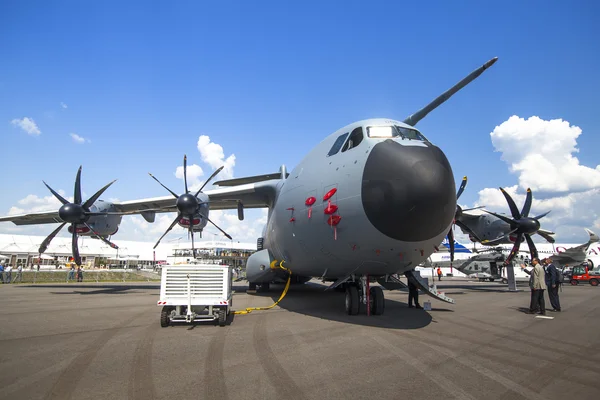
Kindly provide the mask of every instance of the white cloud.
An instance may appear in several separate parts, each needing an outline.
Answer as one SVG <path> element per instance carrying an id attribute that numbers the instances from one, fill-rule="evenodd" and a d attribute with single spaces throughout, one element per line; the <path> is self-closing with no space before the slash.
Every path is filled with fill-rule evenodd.
<path id="1" fill-rule="evenodd" d="M 204 173 L 201 167 L 195 164 L 187 165 L 187 176 L 188 188 L 192 191 L 197 191 L 201 186 L 203 182 L 199 180 L 204 174 Z M 175 176 L 179 179 L 183 180 L 183 166 L 178 166 L 175 172 Z M 183 193 L 183 191 L 180 192 Z"/>
<path id="2" fill-rule="evenodd" d="M 518 184 L 504 188 L 511 196 L 520 210 L 523 206 L 527 188 L 531 188 L 534 198 L 529 216 L 535 216 L 551 210 L 550 214 L 541 220 L 542 228 L 554 231 L 558 241 L 588 240 L 583 227 L 600 229 L 600 165 L 593 167 L 583 166 L 573 154 L 578 152 L 577 139 L 582 133 L 581 129 L 565 121 L 558 119 L 546 121 L 534 116 L 526 120 L 517 116 L 513 116 L 495 128 L 491 135 L 495 150 L 501 153 L 501 157 L 509 166 L 509 170 L 518 176 Z M 479 191 L 479 197 L 475 205 L 485 205 L 488 210 L 510 214 L 506 200 L 498 188 L 485 188 Z"/>
<path id="3" fill-rule="evenodd" d="M 219 179 L 229 179 L 233 177 L 233 170 L 236 158 L 234 154 L 232 154 L 225 159 L 224 152 L 222 146 L 216 143 L 210 141 L 210 137 L 205 135 L 201 135 L 198 140 L 197 145 L 202 161 L 209 165 L 214 169 L 224 166 L 224 168 L 219 175 Z"/>
<path id="4" fill-rule="evenodd" d="M 60 104 L 61 108 L 66 109 L 69 107 L 63 102 L 60 102 Z"/>
<path id="5" fill-rule="evenodd" d="M 526 120 L 513 115 L 507 121 L 496 127 L 491 134 L 492 142 L 496 150 L 502 153 L 502 159 L 509 164 L 511 172 L 519 174 L 519 186 L 524 189 L 530 187 L 533 191 L 556 192 L 564 192 L 585 191 L 593 188 L 600 187 L 600 164 L 594 168 L 580 165 L 578 158 L 572 155 L 578 152 L 576 139 L 583 133 L 580 128 L 560 119 L 546 121 L 534 116 Z"/>
<path id="6" fill-rule="evenodd" d="M 90 140 L 80 136 L 75 133 L 71 133 L 68 135 L 70 135 L 74 142 L 75 142 L 79 144 L 83 144 L 86 142 L 91 142 Z"/>
<path id="7" fill-rule="evenodd" d="M 31 135 L 37 136 L 41 134 L 41 132 L 37 125 L 32 118 L 26 117 L 21 118 L 23 119 L 12 119 L 11 124 L 20 128 L 27 133 Z"/>

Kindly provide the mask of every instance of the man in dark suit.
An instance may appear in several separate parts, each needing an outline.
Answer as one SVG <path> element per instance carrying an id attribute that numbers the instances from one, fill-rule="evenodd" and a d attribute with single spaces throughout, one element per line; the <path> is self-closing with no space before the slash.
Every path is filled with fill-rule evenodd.
<path id="1" fill-rule="evenodd" d="M 545 280 L 548 290 L 549 299 L 553 309 L 552 311 L 559 312 L 561 311 L 561 309 L 558 291 L 561 283 L 562 283 L 560 278 L 561 274 L 553 264 L 550 258 L 547 258 L 544 260 L 545 264 Z"/>

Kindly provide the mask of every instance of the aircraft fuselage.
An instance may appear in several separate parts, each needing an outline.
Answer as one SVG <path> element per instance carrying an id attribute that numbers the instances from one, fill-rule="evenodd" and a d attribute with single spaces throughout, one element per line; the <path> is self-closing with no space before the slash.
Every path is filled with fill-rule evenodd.
<path id="1" fill-rule="evenodd" d="M 291 172 L 280 188 L 278 197 L 270 210 L 265 235 L 265 248 L 269 250 L 271 259 L 282 260 L 295 274 L 305 276 L 322 276 L 333 280 L 350 274 L 375 276 L 403 272 L 414 268 L 431 254 L 447 234 L 456 210 L 456 192 L 452 170 L 443 152 L 428 141 L 415 129 L 398 121 L 383 119 L 371 119 L 348 125 L 329 136 L 315 147 Z M 385 138 L 387 127 L 397 127 L 396 133 L 405 128 L 407 134 Z M 357 134 L 362 128 L 362 140 Z M 354 136 L 354 143 L 346 143 Z M 267 280 L 268 267 L 264 275 Z"/>

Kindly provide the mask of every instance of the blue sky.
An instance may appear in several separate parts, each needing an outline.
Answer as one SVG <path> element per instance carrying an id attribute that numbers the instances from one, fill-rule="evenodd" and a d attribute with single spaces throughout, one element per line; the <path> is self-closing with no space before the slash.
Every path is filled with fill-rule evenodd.
<path id="1" fill-rule="evenodd" d="M 185 153 L 209 175 L 212 168 L 202 163 L 195 143 L 202 134 L 223 147 L 225 155 L 236 154 L 235 177 L 276 171 L 282 163 L 293 169 L 303 155 L 327 135 L 353 121 L 372 117 L 405 118 L 490 58 L 498 55 L 499 61 L 481 77 L 417 125 L 428 138 L 442 148 L 452 164 L 457 183 L 466 174 L 470 184 L 460 203 L 471 204 L 481 201 L 481 189 L 517 185 L 519 174 L 511 173 L 490 139 L 490 133 L 513 114 L 526 119 L 534 115 L 546 120 L 561 118 L 583 129 L 577 141 L 579 163 L 594 169 L 598 163 L 600 116 L 597 111 L 600 28 L 597 23 L 600 4 L 593 1 L 551 2 L 410 1 L 283 2 L 279 1 L 202 2 L 196 1 L 160 2 L 33 2 L 5 1 L 0 4 L 0 142 L 2 157 L 0 215 L 29 195 L 48 196 L 41 179 L 70 194 L 78 165 L 83 165 L 83 187 L 88 196 L 111 179 L 120 179 L 105 195 L 123 200 L 163 195 L 164 191 L 146 175 L 149 170 L 178 192 L 184 185 L 173 175 Z M 26 117 L 34 120 L 41 134 L 28 134 L 10 121 Z M 71 132 L 85 139 L 81 145 L 70 137 Z M 586 238 L 570 231 L 563 238 Z"/>

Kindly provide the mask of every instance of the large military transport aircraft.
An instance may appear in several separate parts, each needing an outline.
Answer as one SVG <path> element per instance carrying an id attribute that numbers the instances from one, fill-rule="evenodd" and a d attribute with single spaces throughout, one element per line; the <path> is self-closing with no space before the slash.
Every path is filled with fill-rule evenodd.
<path id="1" fill-rule="evenodd" d="M 343 127 L 320 142 L 289 174 L 283 165 L 278 173 L 220 181 L 214 184 L 221 188 L 191 195 L 187 190 L 185 194 L 114 203 L 105 209 L 115 213 L 141 213 L 147 221 L 152 222 L 156 212 L 179 212 L 175 223 L 188 227 L 198 208 L 208 204 L 201 213 L 207 220 L 209 210 L 256 208 L 268 208 L 268 221 L 259 242 L 259 249 L 247 260 L 247 278 L 252 289 L 286 278 L 286 271 L 276 267 L 283 263 L 300 282 L 315 276 L 334 283 L 329 288 L 341 287 L 346 289 L 346 313 L 357 314 L 362 303 L 369 314 L 382 314 L 385 306 L 383 292 L 380 286 L 370 287 L 370 282 L 376 280 L 386 288 L 396 287 L 394 274 L 404 274 L 427 292 L 449 302 L 454 301 L 431 291 L 425 282 L 412 270 L 434 252 L 448 233 L 455 216 L 457 195 L 451 166 L 442 150 L 414 127 L 424 117 L 481 74 L 498 60 L 494 57 L 420 110 L 402 121 L 381 118 L 359 121 Z M 103 215 L 96 215 L 92 209 L 96 197 L 82 204 L 77 197 L 73 204 L 64 201 L 62 211 L 4 217 L 0 221 L 12 221 L 17 224 L 32 223 L 70 222 L 74 228 L 89 225 L 90 232 L 96 230 L 94 218 L 109 218 Z M 63 209 L 67 204 L 72 212 Z M 197 217 L 199 224 L 206 222 Z"/>

